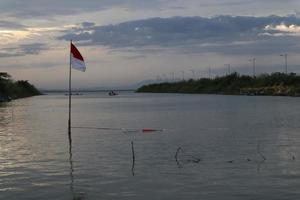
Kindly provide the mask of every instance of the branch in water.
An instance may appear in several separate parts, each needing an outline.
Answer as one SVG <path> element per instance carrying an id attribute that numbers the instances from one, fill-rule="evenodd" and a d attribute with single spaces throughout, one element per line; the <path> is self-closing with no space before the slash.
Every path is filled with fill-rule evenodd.
<path id="1" fill-rule="evenodd" d="M 135 163 L 135 155 L 133 141 L 131 141 L 132 153 L 132 169 L 131 169 L 133 177 L 135 175 L 134 171 Z"/>
<path id="2" fill-rule="evenodd" d="M 258 141 L 257 148 L 257 152 L 261 157 L 263 160 L 266 160 L 266 158 L 260 151 L 260 144 Z"/>

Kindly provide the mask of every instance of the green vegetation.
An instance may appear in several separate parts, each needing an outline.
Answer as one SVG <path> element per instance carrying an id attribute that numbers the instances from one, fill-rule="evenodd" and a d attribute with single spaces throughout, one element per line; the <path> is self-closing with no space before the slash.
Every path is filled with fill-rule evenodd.
<path id="1" fill-rule="evenodd" d="M 0 102 L 7 101 L 14 99 L 28 97 L 41 94 L 36 88 L 27 81 L 22 80 L 18 81 L 13 81 L 8 73 L 4 72 L 0 72 Z"/>
<path id="2" fill-rule="evenodd" d="M 253 77 L 245 75 L 240 75 L 237 73 L 233 73 L 229 75 L 221 77 L 217 77 L 213 79 L 204 78 L 197 80 L 193 80 L 191 79 L 187 81 L 174 82 L 172 83 L 168 82 L 152 84 L 143 86 L 136 91 L 139 92 L 164 93 L 188 93 L 211 94 L 246 95 L 266 95 L 289 96 L 300 96 L 300 76 L 296 75 L 295 73 L 287 74 L 277 72 L 272 74 L 263 74 L 256 77 Z"/>

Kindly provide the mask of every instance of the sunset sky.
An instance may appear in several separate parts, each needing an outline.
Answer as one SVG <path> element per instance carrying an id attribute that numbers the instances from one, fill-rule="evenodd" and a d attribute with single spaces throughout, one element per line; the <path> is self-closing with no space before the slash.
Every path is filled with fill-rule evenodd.
<path id="1" fill-rule="evenodd" d="M 268 73 L 276 71 L 284 71 L 284 59 L 280 54 L 288 53 L 288 61 L 289 71 L 300 73 L 300 12 L 300 0 L 167 0 L 30 0 L 0 0 L 0 63 L 1 71 L 6 71 L 12 75 L 14 79 L 21 79 L 28 80 L 39 88 L 48 89 L 64 89 L 68 87 L 67 83 L 69 59 L 69 40 L 72 39 L 84 57 L 87 67 L 87 72 L 73 71 L 73 88 L 116 87 L 129 87 L 139 82 L 150 79 L 155 79 L 159 76 L 164 79 L 171 78 L 172 72 L 177 77 L 181 77 L 181 71 L 185 71 L 185 78 L 191 78 L 194 70 L 197 77 L 206 76 L 210 65 L 213 75 L 221 75 L 227 73 L 224 65 L 231 64 L 232 70 L 244 74 L 252 74 L 250 58 L 257 58 L 257 73 Z"/>

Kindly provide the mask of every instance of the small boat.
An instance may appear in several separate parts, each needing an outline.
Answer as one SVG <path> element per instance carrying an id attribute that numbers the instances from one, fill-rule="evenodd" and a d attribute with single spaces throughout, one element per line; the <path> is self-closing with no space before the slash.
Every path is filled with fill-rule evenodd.
<path id="1" fill-rule="evenodd" d="M 109 96 L 115 96 L 119 94 L 113 91 L 111 91 L 107 94 L 109 94 Z"/>

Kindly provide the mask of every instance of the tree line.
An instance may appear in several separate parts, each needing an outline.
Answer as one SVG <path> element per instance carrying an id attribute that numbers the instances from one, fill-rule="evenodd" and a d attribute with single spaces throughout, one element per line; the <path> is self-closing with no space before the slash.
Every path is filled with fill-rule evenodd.
<path id="1" fill-rule="evenodd" d="M 0 102 L 3 101 L 8 101 L 14 99 L 28 97 L 41 94 L 38 89 L 36 89 L 34 85 L 30 84 L 27 80 L 22 80 L 14 81 L 8 73 L 4 72 L 0 72 Z"/>
<path id="2" fill-rule="evenodd" d="M 237 95 L 241 94 L 248 95 L 269 95 L 292 96 L 300 96 L 300 76 L 294 73 L 287 74 L 283 73 L 277 72 L 270 74 L 263 74 L 256 76 L 241 75 L 235 72 L 225 76 L 217 77 L 211 79 L 207 78 L 203 78 L 196 80 L 192 79 L 188 80 L 184 80 L 177 82 L 170 82 L 156 83 L 142 86 L 136 91 L 139 92 L 168 93 L 188 93 L 211 94 L 222 94 Z"/>

